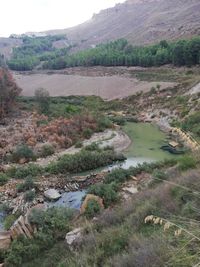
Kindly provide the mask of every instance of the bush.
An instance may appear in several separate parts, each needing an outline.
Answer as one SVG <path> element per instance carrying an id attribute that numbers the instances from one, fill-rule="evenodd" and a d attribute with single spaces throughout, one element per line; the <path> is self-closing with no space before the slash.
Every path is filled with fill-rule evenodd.
<path id="1" fill-rule="evenodd" d="M 99 184 L 93 185 L 88 189 L 87 193 L 89 194 L 93 194 L 102 198 L 106 207 L 110 206 L 112 203 L 116 202 L 118 198 L 118 194 L 117 192 L 118 188 L 115 183 L 110 183 L 112 184 Z"/>
<path id="2" fill-rule="evenodd" d="M 17 167 L 13 167 L 9 169 L 8 168 L 7 174 L 14 178 L 19 179 L 23 179 L 29 176 L 33 177 L 37 176 L 37 175 L 42 173 L 43 170 L 42 169 L 40 166 L 33 164 L 28 164 L 27 166 L 21 167 L 15 168 Z"/>
<path id="3" fill-rule="evenodd" d="M 88 151 L 84 149 L 80 151 L 80 152 L 73 155 L 65 155 L 60 158 L 57 162 L 50 163 L 46 168 L 46 171 L 50 173 L 56 174 L 61 173 L 65 174 L 66 173 L 75 173 L 94 169 L 110 164 L 117 160 L 119 160 L 118 155 L 115 154 L 114 151 L 110 150 Z"/>
<path id="4" fill-rule="evenodd" d="M 102 131 L 103 131 L 108 128 L 112 127 L 112 123 L 109 118 L 105 117 L 100 117 L 97 121 L 97 131 L 101 132 Z"/>
<path id="5" fill-rule="evenodd" d="M 88 139 L 92 136 L 93 132 L 90 128 L 87 128 L 83 130 L 83 137 L 87 139 Z"/>
<path id="6" fill-rule="evenodd" d="M 31 148 L 30 148 L 26 145 L 21 145 L 17 146 L 16 150 L 12 153 L 11 158 L 12 161 L 18 163 L 21 159 L 25 159 L 27 161 L 33 160 L 35 157 L 33 152 Z"/>
<path id="7" fill-rule="evenodd" d="M 29 190 L 30 190 L 36 187 L 36 185 L 35 185 L 33 180 L 31 176 L 28 176 L 25 180 L 25 182 L 17 185 L 17 191 L 19 192 L 23 192 Z"/>
<path id="8" fill-rule="evenodd" d="M 100 213 L 101 208 L 99 204 L 96 200 L 92 199 L 88 202 L 86 209 L 85 210 L 85 214 L 87 218 L 93 218 L 96 214 Z"/>
<path id="9" fill-rule="evenodd" d="M 7 183 L 9 178 L 8 177 L 6 174 L 2 173 L 0 173 L 0 186 L 2 186 Z"/>
<path id="10" fill-rule="evenodd" d="M 187 155 L 184 156 L 179 159 L 179 163 L 178 165 L 180 170 L 185 171 L 189 169 L 195 168 L 197 163 L 194 157 Z"/>
<path id="11" fill-rule="evenodd" d="M 81 141 L 78 141 L 77 143 L 76 141 L 75 148 L 80 148 L 84 145 L 83 144 Z"/>
<path id="12" fill-rule="evenodd" d="M 105 179 L 105 183 L 109 183 L 113 182 L 118 183 L 122 183 L 126 181 L 130 176 L 130 174 L 129 170 L 122 169 L 118 168 L 120 169 L 115 169 L 110 172 L 110 173 L 106 175 Z"/>
<path id="13" fill-rule="evenodd" d="M 35 196 L 35 191 L 31 190 L 29 191 L 27 191 L 24 195 L 24 199 L 26 202 L 30 202 L 34 200 Z"/>
<path id="14" fill-rule="evenodd" d="M 50 155 L 54 154 L 55 151 L 53 146 L 51 145 L 44 145 L 41 150 L 40 155 L 40 156 L 45 158 L 46 157 L 50 156 Z"/>
<path id="15" fill-rule="evenodd" d="M 11 214 L 7 216 L 4 221 L 4 228 L 7 230 L 11 229 L 10 228 L 17 219 L 17 216 L 12 214 Z"/>
<path id="16" fill-rule="evenodd" d="M 38 88 L 40 89 L 35 90 L 35 96 L 36 100 L 38 103 L 38 108 L 40 112 L 44 114 L 48 114 L 49 110 L 50 102 L 50 98 L 49 93 L 46 89 L 42 88 Z"/>

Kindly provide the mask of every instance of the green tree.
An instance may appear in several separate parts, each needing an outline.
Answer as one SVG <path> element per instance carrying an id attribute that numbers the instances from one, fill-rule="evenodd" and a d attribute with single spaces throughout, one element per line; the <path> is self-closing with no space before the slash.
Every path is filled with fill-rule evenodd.
<path id="1" fill-rule="evenodd" d="M 35 96 L 36 100 L 38 103 L 39 110 L 41 113 L 48 114 L 50 105 L 50 98 L 49 93 L 46 89 L 42 88 L 40 88 L 35 91 Z"/>

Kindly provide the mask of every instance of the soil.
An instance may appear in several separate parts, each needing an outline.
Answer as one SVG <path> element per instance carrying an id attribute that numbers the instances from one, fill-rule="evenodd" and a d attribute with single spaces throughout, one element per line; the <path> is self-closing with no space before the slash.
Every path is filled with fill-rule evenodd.
<path id="1" fill-rule="evenodd" d="M 21 95 L 28 96 L 33 96 L 36 89 L 40 88 L 44 88 L 48 90 L 51 96 L 59 96 L 82 95 L 84 96 L 93 95 L 99 96 L 106 100 L 120 99 L 137 93 L 141 91 L 148 92 L 151 88 L 156 86 L 158 82 L 154 81 L 153 82 L 141 81 L 134 77 L 130 73 L 130 69 L 122 67 L 114 68 L 98 67 L 96 68 L 83 68 L 68 69 L 60 71 L 53 71 L 49 72 L 45 71 L 35 72 L 14 73 L 14 77 L 17 83 L 23 90 Z M 161 90 L 169 87 L 173 87 L 176 83 L 168 82 L 160 82 Z"/>

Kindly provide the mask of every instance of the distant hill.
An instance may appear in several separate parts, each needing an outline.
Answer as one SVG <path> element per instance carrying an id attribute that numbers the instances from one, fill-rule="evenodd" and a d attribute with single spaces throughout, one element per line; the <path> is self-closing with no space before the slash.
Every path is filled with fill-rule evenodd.
<path id="1" fill-rule="evenodd" d="M 82 24 L 68 29 L 51 31 L 45 32 L 48 34 L 66 34 L 69 40 L 78 44 L 79 47 L 84 48 L 90 47 L 100 43 L 116 39 L 123 38 L 127 39 L 134 45 L 154 43 L 164 39 L 168 40 L 189 37 L 200 34 L 200 0 L 129 0 L 124 3 L 118 4 L 114 7 L 102 11 L 98 14 L 94 15 L 91 19 Z"/>
<path id="2" fill-rule="evenodd" d="M 40 33 L 36 33 L 36 35 L 50 35 L 65 34 L 71 44 L 77 44 L 76 49 L 84 49 L 89 47 L 93 47 L 97 44 L 121 38 L 125 38 L 134 45 L 147 44 L 158 42 L 163 39 L 170 40 L 189 37 L 200 34 L 200 0 L 127 0 L 125 3 L 119 4 L 112 8 L 102 10 L 99 14 L 95 14 L 91 19 L 82 24 L 71 28 L 60 30 L 52 30 Z M 16 39 L 0 38 L 0 52 L 9 56 L 13 47 L 20 45 L 20 41 Z M 63 42 L 58 44 L 59 47 L 64 47 L 70 43 Z"/>

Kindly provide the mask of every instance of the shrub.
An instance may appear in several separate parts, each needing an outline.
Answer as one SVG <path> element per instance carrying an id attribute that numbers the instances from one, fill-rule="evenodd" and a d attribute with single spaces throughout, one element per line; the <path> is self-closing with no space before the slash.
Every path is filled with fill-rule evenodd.
<path id="1" fill-rule="evenodd" d="M 15 168 L 17 167 L 13 167 L 9 169 L 8 168 L 7 174 L 14 178 L 19 179 L 23 179 L 29 176 L 35 177 L 36 176 L 39 174 L 41 174 L 43 170 L 42 169 L 40 166 L 33 164 L 28 164 L 27 166 L 19 167 Z"/>
<path id="2" fill-rule="evenodd" d="M 101 208 L 99 204 L 96 200 L 92 199 L 88 202 L 86 209 L 85 210 L 85 214 L 87 218 L 91 218 L 95 216 L 96 214 L 100 213 Z"/>
<path id="3" fill-rule="evenodd" d="M 97 129 L 99 132 L 103 131 L 108 128 L 112 127 L 112 123 L 109 118 L 105 117 L 99 117 L 101 118 L 97 119 Z"/>
<path id="4" fill-rule="evenodd" d="M 11 229 L 10 228 L 17 219 L 17 216 L 12 214 L 11 214 L 7 216 L 4 221 L 4 228 L 7 230 Z"/>
<path id="5" fill-rule="evenodd" d="M 19 159 L 24 159 L 28 161 L 33 160 L 35 157 L 33 152 L 31 148 L 30 148 L 26 145 L 20 145 L 18 146 L 17 146 L 16 150 L 12 153 L 11 160 L 14 162 L 18 162 L 21 160 Z"/>
<path id="6" fill-rule="evenodd" d="M 89 139 L 92 135 L 93 131 L 89 128 L 87 128 L 83 130 L 83 137 L 87 139 Z"/>
<path id="7" fill-rule="evenodd" d="M 78 141 L 77 143 L 76 141 L 75 148 L 80 148 L 84 145 L 83 144 L 81 141 Z"/>
<path id="8" fill-rule="evenodd" d="M 8 176 L 5 174 L 4 173 L 0 173 L 0 186 L 1 186 L 7 183 L 8 181 Z"/>
<path id="9" fill-rule="evenodd" d="M 112 184 L 100 184 L 92 185 L 88 190 L 88 194 L 93 194 L 98 196 L 102 198 L 104 202 L 104 205 L 107 207 L 113 203 L 117 201 L 118 197 L 118 193 L 117 192 L 118 188 L 115 183 L 110 183 Z"/>
<path id="10" fill-rule="evenodd" d="M 90 151 L 100 151 L 99 147 L 97 143 L 93 142 L 93 143 L 84 147 L 85 150 Z"/>
<path id="11" fill-rule="evenodd" d="M 105 183 L 112 183 L 110 182 L 122 183 L 126 181 L 130 176 L 130 174 L 129 170 L 122 169 L 118 168 L 120 169 L 115 169 L 110 172 L 110 173 L 106 175 L 105 179 Z"/>
<path id="12" fill-rule="evenodd" d="M 35 96 L 36 100 L 38 103 L 38 108 L 41 113 L 48 114 L 49 110 L 50 102 L 49 92 L 45 89 L 44 88 L 40 88 L 36 90 L 35 91 Z"/>
<path id="13" fill-rule="evenodd" d="M 31 190 L 27 191 L 24 195 L 24 200 L 28 202 L 30 202 L 34 200 L 35 196 L 35 191 Z"/>
<path id="14" fill-rule="evenodd" d="M 185 171 L 189 169 L 195 168 L 197 163 L 194 157 L 187 155 L 184 156 L 179 159 L 179 165 L 178 165 L 180 170 Z"/>
<path id="15" fill-rule="evenodd" d="M 40 156 L 45 158 L 46 157 L 50 156 L 50 155 L 54 154 L 55 150 L 54 152 L 54 147 L 51 145 L 44 145 L 41 150 L 40 155 Z"/>
<path id="16" fill-rule="evenodd" d="M 23 192 L 29 190 L 30 190 L 36 187 L 36 185 L 35 185 L 33 180 L 31 176 L 29 176 L 25 179 L 24 183 L 18 184 L 17 187 L 17 191 L 19 192 Z"/>
<path id="17" fill-rule="evenodd" d="M 110 164 L 115 161 L 119 160 L 118 155 L 115 154 L 114 151 L 110 150 L 88 151 L 84 149 L 81 151 L 73 155 L 65 155 L 60 158 L 57 162 L 50 163 L 46 168 L 46 171 L 54 174 L 61 173 L 65 174 L 66 173 L 73 173 L 90 170 Z"/>

